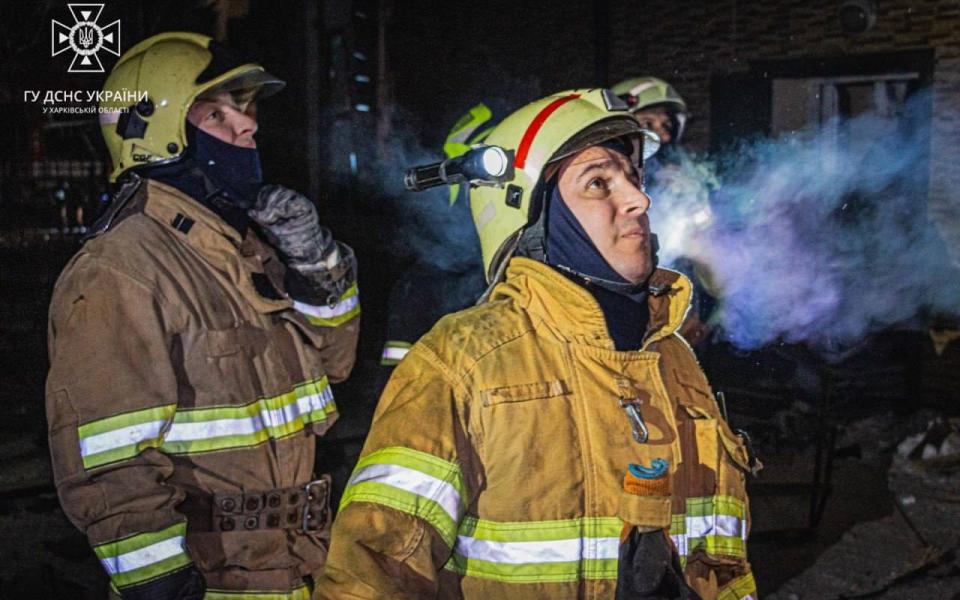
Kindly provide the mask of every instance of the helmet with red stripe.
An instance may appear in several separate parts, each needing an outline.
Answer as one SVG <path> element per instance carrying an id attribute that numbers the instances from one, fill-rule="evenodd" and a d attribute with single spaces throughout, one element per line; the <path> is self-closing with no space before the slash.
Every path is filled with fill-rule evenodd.
<path id="1" fill-rule="evenodd" d="M 520 248 L 527 257 L 543 260 L 543 215 L 545 182 L 555 175 L 557 161 L 586 148 L 617 138 L 625 138 L 631 142 L 634 152 L 633 159 L 638 167 L 658 150 L 659 142 L 657 136 L 641 127 L 628 111 L 628 105 L 608 89 L 582 89 L 557 93 L 529 104 L 508 116 L 488 136 L 485 143 L 502 147 L 513 154 L 513 175 L 501 186 L 481 186 L 470 189 L 470 205 L 473 219 L 479 235 L 484 265 L 488 282 L 499 280 L 510 257 Z"/>

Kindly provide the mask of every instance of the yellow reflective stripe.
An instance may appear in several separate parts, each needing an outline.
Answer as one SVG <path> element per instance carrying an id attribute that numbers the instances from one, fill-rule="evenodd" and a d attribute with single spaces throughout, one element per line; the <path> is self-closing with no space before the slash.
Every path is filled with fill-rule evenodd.
<path id="1" fill-rule="evenodd" d="M 327 419 L 336 409 L 327 376 L 296 385 L 293 390 L 276 396 L 263 398 L 246 405 L 182 410 L 177 411 L 160 447 L 162 451 L 172 454 L 186 454 L 256 446 L 270 439 L 280 439 L 300 432 L 309 424 Z"/>
<path id="2" fill-rule="evenodd" d="M 245 590 L 241 591 L 219 590 L 215 590 L 207 589 L 204 596 L 204 600 L 309 600 L 311 596 L 307 586 L 302 586 L 288 593 L 278 592 Z"/>
<path id="3" fill-rule="evenodd" d="M 168 404 L 96 420 L 78 427 L 79 448 L 84 468 L 89 469 L 132 458 L 147 448 L 160 445 L 163 430 L 173 416 L 176 408 L 176 404 Z"/>
<path id="4" fill-rule="evenodd" d="M 504 542 L 551 541 L 589 537 L 619 537 L 624 523 L 619 517 L 585 517 L 570 519 L 538 521 L 520 521 L 506 522 L 481 519 L 471 516 L 465 516 L 458 530 L 458 535 L 474 539 Z"/>
<path id="5" fill-rule="evenodd" d="M 492 118 L 492 112 L 483 102 L 471 107 L 468 113 L 462 116 L 447 135 L 444 145 L 444 151 L 448 159 L 455 157 L 466 152 L 471 147 L 467 144 L 471 134 L 484 123 Z"/>
<path id="6" fill-rule="evenodd" d="M 686 500 L 686 513 L 671 516 L 670 535 L 678 549 L 682 563 L 688 555 L 701 550 L 709 554 L 746 557 L 747 513 L 745 502 L 736 498 L 727 496 L 691 497 Z"/>
<path id="7" fill-rule="evenodd" d="M 460 192 L 460 188 L 459 184 L 452 184 L 448 186 L 449 188 L 449 206 L 453 206 L 456 202 L 459 196 Z"/>
<path id="8" fill-rule="evenodd" d="M 279 439 L 302 431 L 307 424 L 327 419 L 336 409 L 327 376 L 296 385 L 291 391 L 275 396 L 260 399 L 246 405 L 180 410 L 173 404 L 117 415 L 82 425 L 78 429 L 80 453 L 85 468 L 90 469 L 133 458 L 147 448 L 154 447 L 171 454 L 179 454 L 255 446 L 269 439 Z"/>
<path id="9" fill-rule="evenodd" d="M 465 517 L 457 534 L 457 542 L 450 560 L 444 567 L 462 575 L 513 583 L 534 582 L 566 582 L 584 579 L 616 579 L 619 550 L 619 536 L 624 522 L 617 517 L 593 517 L 562 520 L 514 522 L 498 522 Z"/>
<path id="10" fill-rule="evenodd" d="M 140 584 L 178 570 L 191 563 L 185 551 L 185 542 L 186 522 L 176 524 L 159 531 L 136 534 L 128 537 L 95 546 L 93 550 L 110 576 L 113 584 L 118 588 Z"/>
<path id="11" fill-rule="evenodd" d="M 757 590 L 755 581 L 752 572 L 748 573 L 734 580 L 718 592 L 717 600 L 757 600 Z"/>
<path id="12" fill-rule="evenodd" d="M 384 505 L 422 519 L 431 524 L 446 543 L 452 547 L 456 538 L 456 530 L 465 509 L 466 501 L 462 474 L 458 465 L 427 453 L 401 447 L 389 447 L 374 452 L 359 461 L 349 481 L 340 504 L 341 512 L 352 502 L 368 502 Z"/>
<path id="13" fill-rule="evenodd" d="M 706 497 L 695 497 L 687 498 L 685 503 L 686 507 L 686 514 L 694 516 L 701 516 L 713 514 L 718 514 L 734 516 L 741 519 L 745 519 L 747 514 L 745 502 L 735 497 L 729 496 L 708 496 Z"/>
<path id="14" fill-rule="evenodd" d="M 334 306 L 316 306 L 294 301 L 294 309 L 304 314 L 310 323 L 314 325 L 331 327 L 340 325 L 359 315 L 361 311 L 358 288 L 355 282 L 351 287 L 346 290 Z"/>
<path id="15" fill-rule="evenodd" d="M 380 364 L 386 366 L 393 366 L 397 364 L 402 360 L 412 347 L 411 343 L 397 340 L 388 340 L 385 344 L 382 354 Z"/>
<path id="16" fill-rule="evenodd" d="M 506 564 L 478 559 L 468 559 L 459 554 L 453 554 L 444 567 L 462 576 L 499 581 L 506 583 L 567 582 L 602 579 L 616 580 L 618 558 L 595 559 L 587 558 L 571 561 L 516 564 Z M 553 542 L 554 546 L 561 543 Z"/>

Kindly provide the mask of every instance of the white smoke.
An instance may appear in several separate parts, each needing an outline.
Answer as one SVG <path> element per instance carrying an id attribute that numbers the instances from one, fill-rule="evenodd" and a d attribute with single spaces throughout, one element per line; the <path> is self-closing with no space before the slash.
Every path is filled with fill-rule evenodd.
<path id="1" fill-rule="evenodd" d="M 679 257 L 692 259 L 710 290 L 721 299 L 717 315 L 726 338 L 741 348 L 754 348 L 778 340 L 826 349 L 860 340 L 865 334 L 895 325 L 907 325 L 930 314 L 960 315 L 960 277 L 952 270 L 944 246 L 926 217 L 926 178 L 929 131 L 905 131 L 896 118 L 872 113 L 775 140 L 755 140 L 710 161 L 680 151 L 677 163 L 661 169 L 648 192 L 652 198 L 651 223 L 661 242 L 661 259 L 668 265 Z M 904 110 L 917 110 L 916 100 Z"/>

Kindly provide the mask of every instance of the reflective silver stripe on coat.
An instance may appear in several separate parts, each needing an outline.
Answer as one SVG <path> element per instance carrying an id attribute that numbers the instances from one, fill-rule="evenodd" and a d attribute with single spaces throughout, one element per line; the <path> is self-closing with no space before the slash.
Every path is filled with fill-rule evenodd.
<path id="1" fill-rule="evenodd" d="M 318 318 L 325 319 L 331 319 L 345 314 L 356 308 L 359 303 L 359 295 L 355 294 L 342 300 L 332 307 L 307 304 L 294 300 L 293 304 L 296 311 Z"/>
<path id="2" fill-rule="evenodd" d="M 495 563 L 517 564 L 563 562 L 572 562 L 586 560 L 618 559 L 619 550 L 619 537 L 595 538 L 580 538 L 544 541 L 515 541 L 509 542 L 481 540 L 466 536 L 458 536 L 455 552 L 467 558 L 487 561 Z"/>
<path id="3" fill-rule="evenodd" d="M 410 348 L 392 347 L 386 346 L 383 351 L 382 356 L 383 359 L 399 361 L 403 359 L 410 350 Z"/>
<path id="4" fill-rule="evenodd" d="M 124 573 L 155 564 L 163 560 L 185 553 L 184 536 L 177 536 L 153 544 L 149 546 L 113 557 L 103 558 L 101 562 L 106 570 L 111 576 Z"/>
<path id="5" fill-rule="evenodd" d="M 79 440 L 81 457 L 86 457 L 119 448 L 159 438 L 161 430 L 167 421 L 162 420 L 155 421 L 133 425 L 87 437 Z"/>
<path id="6" fill-rule="evenodd" d="M 461 498 L 455 487 L 447 482 L 417 470 L 393 464 L 372 464 L 361 468 L 351 479 L 348 485 L 355 485 L 364 482 L 374 482 L 388 485 L 393 487 L 422 497 L 438 504 L 455 522 L 459 520 L 461 508 Z"/>
<path id="7" fill-rule="evenodd" d="M 281 427 L 291 423 L 315 411 L 325 408 L 333 398 L 332 390 L 327 386 L 320 392 L 297 398 L 297 402 L 275 409 L 262 409 L 258 414 L 245 418 L 231 418 L 194 422 L 177 422 L 176 418 L 165 438 L 163 443 L 201 440 L 236 435 L 248 435 L 265 429 Z"/>

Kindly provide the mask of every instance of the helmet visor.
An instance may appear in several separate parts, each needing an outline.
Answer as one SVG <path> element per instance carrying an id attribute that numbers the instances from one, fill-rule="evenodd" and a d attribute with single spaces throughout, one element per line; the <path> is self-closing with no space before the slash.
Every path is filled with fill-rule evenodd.
<path id="1" fill-rule="evenodd" d="M 249 69 L 244 70 L 203 92 L 200 97 L 204 98 L 216 96 L 224 92 L 241 95 L 246 101 L 258 100 L 276 93 L 286 85 L 284 81 L 257 66 L 253 66 Z"/>
<path id="2" fill-rule="evenodd" d="M 633 152 L 630 158 L 638 168 L 642 168 L 644 161 L 655 155 L 660 146 L 660 139 L 654 132 L 643 128 L 633 117 L 616 117 L 601 121 L 579 132 L 566 141 L 547 163 L 555 163 L 589 147 L 621 137 L 625 138 L 632 143 Z"/>

